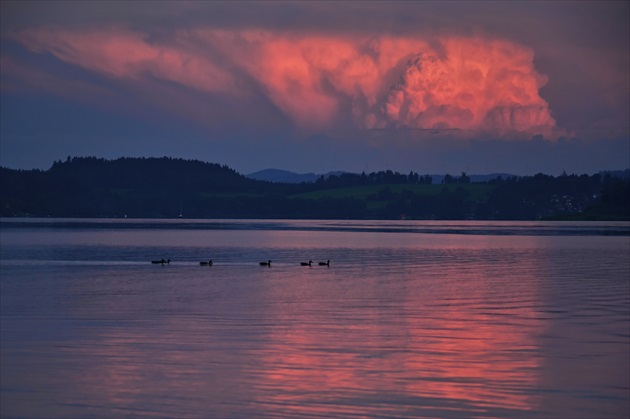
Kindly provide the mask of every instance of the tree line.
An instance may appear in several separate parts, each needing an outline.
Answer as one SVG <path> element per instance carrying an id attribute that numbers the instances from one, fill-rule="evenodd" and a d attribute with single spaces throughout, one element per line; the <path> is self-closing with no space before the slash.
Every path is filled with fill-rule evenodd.
<path id="1" fill-rule="evenodd" d="M 485 182 L 472 182 L 466 172 L 458 176 L 445 175 L 441 184 L 434 184 L 431 176 L 415 173 L 403 174 L 389 170 L 362 174 L 345 173 L 298 184 L 274 183 L 250 179 L 227 166 L 199 161 L 170 158 L 124 158 L 109 160 L 93 157 L 69 157 L 64 161 L 55 161 L 49 170 L 19 170 L 0 168 L 0 216 L 75 217 L 121 217 L 254 218 L 353 219 L 469 219 L 526 220 L 551 219 L 630 219 L 630 172 L 554 176 L 539 174 L 533 176 L 498 178 Z"/>

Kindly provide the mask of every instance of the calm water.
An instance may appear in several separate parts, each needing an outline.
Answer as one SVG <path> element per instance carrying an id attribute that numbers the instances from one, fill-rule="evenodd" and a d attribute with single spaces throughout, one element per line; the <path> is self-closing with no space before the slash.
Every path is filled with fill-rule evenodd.
<path id="1" fill-rule="evenodd" d="M 630 223 L 558 223 L 273 221 L 105 220 L 2 220 L 0 224 L 0 350 L 0 417 L 19 417 L 337 418 L 627 418 L 630 413 Z M 301 267 L 300 261 L 331 261 L 330 266 Z M 170 257 L 171 265 L 159 266 L 148 261 Z M 214 267 L 200 267 L 199 261 L 213 259 Z M 270 269 L 257 264 L 271 258 Z"/>

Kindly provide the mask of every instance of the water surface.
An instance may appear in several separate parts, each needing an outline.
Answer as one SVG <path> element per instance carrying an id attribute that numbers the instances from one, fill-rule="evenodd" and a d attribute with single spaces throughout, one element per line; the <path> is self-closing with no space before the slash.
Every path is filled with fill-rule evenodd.
<path id="1" fill-rule="evenodd" d="M 628 223 L 373 222 L 339 221 L 181 220 L 2 220 L 0 224 L 0 417 L 68 417 L 369 418 L 626 418 L 630 413 L 630 227 Z M 169 257 L 173 262 L 162 267 L 149 261 Z M 199 261 L 213 259 L 213 267 L 199 267 Z M 261 267 L 257 262 L 272 259 L 272 268 Z M 299 264 L 310 259 L 317 263 L 309 268 Z M 316 265 L 330 258 L 330 267 Z"/>

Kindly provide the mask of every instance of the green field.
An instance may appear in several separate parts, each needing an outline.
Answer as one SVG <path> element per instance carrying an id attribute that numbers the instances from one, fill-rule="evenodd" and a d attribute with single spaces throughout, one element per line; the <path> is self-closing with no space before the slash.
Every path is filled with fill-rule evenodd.
<path id="1" fill-rule="evenodd" d="M 371 185 L 341 188 L 329 189 L 297 194 L 291 196 L 296 198 L 313 199 L 330 198 L 334 199 L 347 198 L 366 199 L 371 196 L 377 196 L 386 186 L 394 194 L 400 194 L 404 191 L 408 191 L 414 194 L 427 195 L 437 195 L 445 191 L 451 192 L 461 188 L 469 194 L 469 198 L 473 200 L 477 200 L 485 198 L 495 187 L 494 185 L 484 184 L 453 184 L 449 185 L 439 184 L 380 184 L 376 185 Z"/>

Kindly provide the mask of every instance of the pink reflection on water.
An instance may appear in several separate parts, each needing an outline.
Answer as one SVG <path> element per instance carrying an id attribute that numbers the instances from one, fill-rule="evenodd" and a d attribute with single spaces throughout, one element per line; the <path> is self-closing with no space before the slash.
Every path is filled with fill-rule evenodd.
<path id="1" fill-rule="evenodd" d="M 190 258 L 217 240 L 232 254 L 237 244 L 254 246 L 242 262 L 203 268 L 194 263 L 155 267 L 148 264 L 115 266 L 63 264 L 53 269 L 28 264 L 9 266 L 6 272 L 34 271 L 2 286 L 25 287 L 15 302 L 3 296 L 3 346 L 2 391 L 17 416 L 98 417 L 143 416 L 160 417 L 364 417 L 487 418 L 612 417 L 627 412 L 628 320 L 628 237 L 530 237 L 412 234 L 383 232 L 237 231 L 163 232 L 109 231 L 100 236 L 84 231 L 67 240 L 73 245 L 116 242 L 143 244 L 155 241 L 193 247 Z M 332 255 L 331 267 L 300 267 L 300 261 Z M 258 252 L 273 252 L 273 268 L 258 267 Z"/>
<path id="2" fill-rule="evenodd" d="M 465 414 L 470 417 L 517 416 L 537 406 L 531 391 L 537 386 L 541 361 L 535 337 L 544 327 L 530 303 L 538 299 L 536 278 L 521 275 L 517 281 L 497 280 L 497 272 L 471 259 L 466 264 L 409 266 L 392 275 L 388 267 L 368 266 L 353 273 L 361 278 L 360 283 L 346 276 L 352 271 L 303 267 L 264 270 L 265 282 L 244 301 L 210 302 L 203 316 L 158 316 L 155 320 L 97 336 L 98 344 L 85 346 L 83 355 L 95 360 L 73 380 L 85 381 L 81 391 L 88 389 L 119 413 L 162 398 L 160 411 L 185 416 L 209 411 L 229 416 L 235 406 L 261 415 L 316 416 L 320 417 L 398 415 L 402 417 L 457 417 Z M 532 261 L 520 262 L 520 272 L 535 272 Z M 191 412 L 180 411 L 182 396 Z M 191 293 L 205 293 L 198 288 L 184 293 L 189 300 Z"/>
<path id="3" fill-rule="evenodd" d="M 313 412 L 339 412 L 339 405 L 345 403 L 344 413 L 368 411 L 385 415 L 399 411 L 431 416 L 431 412 L 439 411 L 442 415 L 449 411 L 491 417 L 493 413 L 505 416 L 507 412 L 525 412 L 536 407 L 537 400 L 530 394 L 537 386 L 541 361 L 536 337 L 545 326 L 530 304 L 538 299 L 536 277 L 521 274 L 517 282 L 496 281 L 498 272 L 488 271 L 487 266 L 471 262 L 465 266 L 437 269 L 431 279 L 417 279 L 428 271 L 416 268 L 400 269 L 396 284 L 380 282 L 378 276 L 365 277 L 360 291 L 355 290 L 332 299 L 329 292 L 311 296 L 298 310 L 285 313 L 280 306 L 273 314 L 290 325 L 287 330 L 274 331 L 260 358 L 266 386 L 277 391 L 265 393 L 261 403 L 284 406 L 293 414 L 306 415 Z M 521 272 L 535 272 L 535 261 L 520 261 Z M 295 279 L 299 282 L 312 280 L 308 271 Z M 417 281 L 424 282 L 426 286 L 418 288 Z M 486 306 L 486 300 L 492 300 L 491 306 Z"/>

